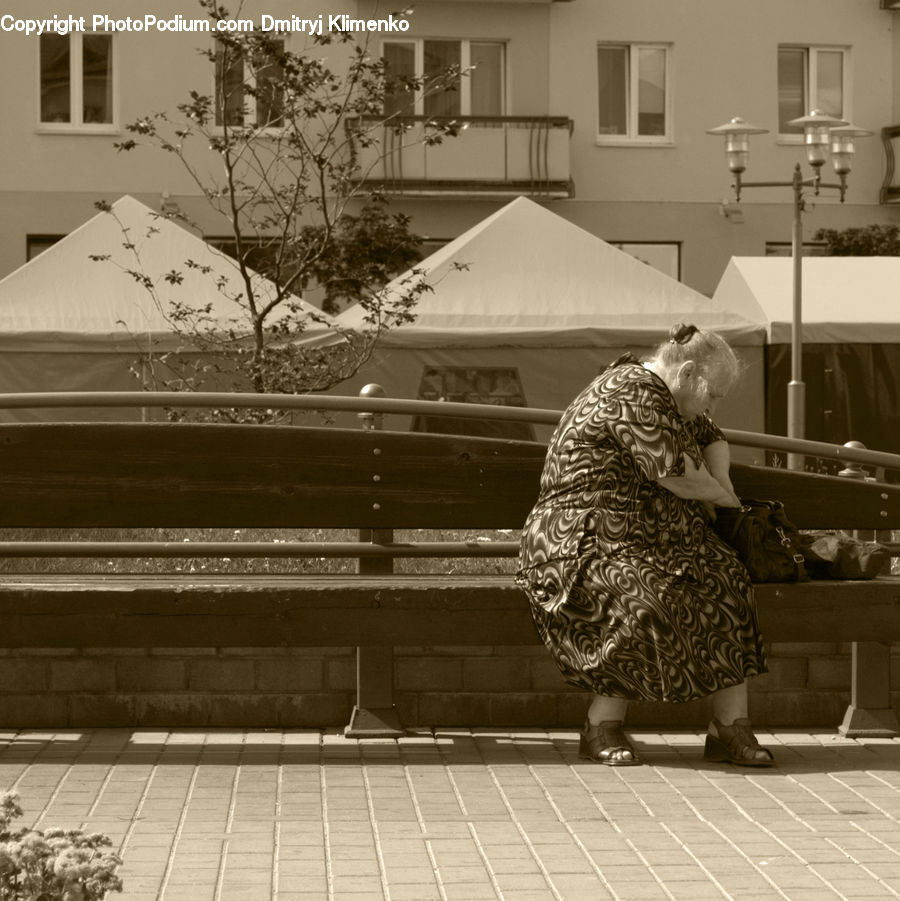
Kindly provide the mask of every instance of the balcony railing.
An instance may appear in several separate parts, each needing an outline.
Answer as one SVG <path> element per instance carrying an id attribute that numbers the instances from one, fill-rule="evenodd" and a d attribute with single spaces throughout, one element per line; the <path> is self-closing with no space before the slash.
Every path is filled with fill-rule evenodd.
<path id="1" fill-rule="evenodd" d="M 412 195 L 476 195 L 566 197 L 572 196 L 569 155 L 569 139 L 573 125 L 572 120 L 561 117 L 508 116 L 504 117 L 460 116 L 444 120 L 423 116 L 404 116 L 385 121 L 375 117 L 355 119 L 349 126 L 375 139 L 371 146 L 356 145 L 357 158 L 363 183 L 391 192 Z M 460 128 L 456 137 L 445 137 L 439 144 L 430 144 L 425 140 L 437 121 L 452 123 Z"/>
<path id="2" fill-rule="evenodd" d="M 880 204 L 900 203 L 900 175 L 896 171 L 895 151 L 900 150 L 900 125 L 882 127 L 882 138 L 885 149 L 886 167 L 884 180 L 880 194 Z"/>

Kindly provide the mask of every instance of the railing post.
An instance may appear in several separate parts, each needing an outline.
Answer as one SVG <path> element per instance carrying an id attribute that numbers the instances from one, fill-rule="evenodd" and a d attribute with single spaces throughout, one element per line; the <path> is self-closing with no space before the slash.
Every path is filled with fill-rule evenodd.
<path id="1" fill-rule="evenodd" d="M 850 738 L 892 737 L 900 733 L 900 723 L 890 701 L 891 667 L 891 642 L 851 642 L 851 700 L 839 729 L 840 734 Z M 838 475 L 846 478 L 867 479 L 866 473 L 858 464 L 849 463 Z M 848 441 L 844 446 L 852 448 L 865 448 L 859 441 Z M 856 531 L 855 537 L 863 537 Z"/>
<path id="2" fill-rule="evenodd" d="M 356 701 L 349 724 L 344 731 L 346 738 L 395 738 L 405 734 L 398 717 L 393 698 L 393 648 L 389 646 L 360 646 L 356 648 L 357 658 Z M 362 575 L 382 575 L 392 573 L 394 562 L 392 557 L 360 557 L 357 563 L 357 571 Z M 388 542 L 393 541 L 393 531 L 389 529 L 360 529 L 359 541 Z M 383 414 L 364 412 L 357 414 L 364 430 L 380 430 L 383 425 Z M 385 390 L 377 384 L 368 384 L 361 389 L 360 397 L 385 397 Z"/>

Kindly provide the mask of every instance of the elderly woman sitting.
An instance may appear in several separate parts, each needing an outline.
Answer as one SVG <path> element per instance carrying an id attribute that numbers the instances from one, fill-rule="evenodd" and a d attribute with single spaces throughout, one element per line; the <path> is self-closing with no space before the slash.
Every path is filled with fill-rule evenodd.
<path id="1" fill-rule="evenodd" d="M 564 414 L 551 439 L 542 476 L 540 495 L 523 531 L 517 580 L 527 594 L 537 628 L 567 681 L 594 692 L 581 738 L 580 755 L 610 766 L 640 763 L 622 728 L 629 700 L 684 702 L 712 695 L 713 711 L 705 747 L 706 759 L 752 766 L 771 766 L 773 755 L 758 744 L 748 720 L 747 678 L 767 671 L 750 578 L 734 552 L 709 527 L 716 506 L 740 506 L 729 478 L 729 450 L 722 433 L 708 417 L 738 379 L 739 363 L 720 335 L 680 324 L 644 363 L 627 354 L 611 365 L 576 397 Z"/>

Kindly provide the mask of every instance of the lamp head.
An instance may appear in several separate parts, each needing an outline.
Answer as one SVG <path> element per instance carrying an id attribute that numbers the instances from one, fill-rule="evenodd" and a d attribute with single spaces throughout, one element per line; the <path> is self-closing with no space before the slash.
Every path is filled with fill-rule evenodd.
<path id="1" fill-rule="evenodd" d="M 852 157 L 855 152 L 855 139 L 872 135 L 874 133 L 851 124 L 832 128 L 830 134 L 832 161 L 835 172 L 839 175 L 846 175 L 851 171 Z"/>
<path id="2" fill-rule="evenodd" d="M 832 128 L 848 125 L 846 121 L 829 115 L 817 109 L 806 116 L 798 117 L 790 121 L 786 124 L 803 129 L 808 161 L 817 171 L 824 164 L 829 144 L 829 135 Z"/>
<path id="3" fill-rule="evenodd" d="M 708 130 L 707 134 L 721 135 L 725 136 L 725 150 L 730 171 L 738 175 L 746 169 L 749 158 L 749 135 L 767 133 L 768 130 L 753 126 L 740 117 L 734 117 L 728 123 Z"/>

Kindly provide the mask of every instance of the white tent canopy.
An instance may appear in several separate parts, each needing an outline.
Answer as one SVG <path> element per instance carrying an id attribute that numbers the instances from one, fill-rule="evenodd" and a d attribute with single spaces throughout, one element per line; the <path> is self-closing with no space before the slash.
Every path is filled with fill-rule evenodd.
<path id="1" fill-rule="evenodd" d="M 679 319 L 717 330 L 734 343 L 754 346 L 762 342 L 762 331 L 751 322 L 526 198 L 518 198 L 441 248 L 416 267 L 434 291 L 424 294 L 416 306 L 416 322 L 395 329 L 384 338 L 384 346 L 488 346 L 499 344 L 522 346 L 621 346 L 654 343 Z M 354 306 L 336 318 L 346 329 L 364 326 L 361 310 Z M 407 273 L 388 285 L 388 291 L 401 291 L 412 273 Z"/>
<path id="2" fill-rule="evenodd" d="M 802 379 L 806 387 L 804 435 L 808 438 L 841 443 L 855 439 L 874 449 L 900 451 L 900 320 L 900 257 L 854 257 L 804 257 L 801 267 Z M 793 260 L 779 257 L 732 258 L 715 292 L 716 302 L 760 324 L 767 332 L 766 365 L 766 430 L 778 434 L 785 432 L 787 383 L 792 377 Z"/>
<path id="3" fill-rule="evenodd" d="M 176 352 L 185 359 L 198 358 L 198 352 L 176 331 L 170 318 L 172 301 L 180 301 L 198 310 L 209 306 L 209 322 L 216 328 L 248 331 L 247 317 L 241 318 L 240 297 L 245 289 L 234 261 L 182 227 L 166 219 L 128 195 L 114 202 L 111 212 L 100 213 L 0 282 L 0 392 L 132 391 L 154 386 L 151 372 L 142 362 L 148 353 Z M 117 420 L 138 417 L 141 412 L 112 408 L 80 409 L 77 416 L 86 419 Z M 333 337 L 328 318 L 309 305 L 321 323 L 311 320 L 303 338 L 318 342 Z M 69 418 L 71 410 L 0 412 L 3 419 Z M 254 289 L 262 299 L 274 296 L 275 286 L 258 274 L 253 274 Z M 153 294 L 125 270 L 146 274 L 154 284 Z M 183 282 L 172 286 L 164 276 L 173 271 L 180 273 Z M 108 261 L 93 261 L 90 256 L 109 256 Z"/>
<path id="4" fill-rule="evenodd" d="M 812 343 L 900 343 L 900 257 L 843 257 L 807 257 L 802 260 L 802 310 L 803 340 Z M 793 260 L 782 257 L 737 257 L 730 260 L 713 297 L 717 304 L 765 327 L 769 344 L 790 343 L 793 311 Z"/>
<path id="5" fill-rule="evenodd" d="M 393 329 L 382 339 L 370 363 L 351 381 L 340 386 L 341 393 L 358 390 L 369 381 L 382 385 L 389 397 L 434 398 L 562 410 L 597 373 L 625 351 L 646 355 L 678 320 L 717 330 L 735 346 L 745 363 L 746 372 L 739 388 L 722 408 L 724 426 L 761 429 L 763 418 L 762 326 L 730 311 L 530 200 L 519 197 L 421 262 L 417 268 L 433 290 L 422 295 L 415 309 L 416 321 Z M 355 306 L 335 318 L 337 323 L 347 329 L 364 328 L 364 314 Z M 409 273 L 392 282 L 387 290 L 400 290 Z M 396 418 L 390 428 L 405 428 Z M 412 428 L 431 427 L 415 421 Z"/>
<path id="6" fill-rule="evenodd" d="M 149 341 L 156 351 L 173 350 L 181 343 L 170 320 L 170 301 L 182 300 L 197 309 L 210 305 L 210 317 L 225 328 L 239 321 L 246 327 L 246 319 L 239 320 L 240 309 L 231 296 L 243 294 L 244 286 L 235 262 L 190 232 L 126 194 L 112 205 L 112 212 L 100 212 L 76 230 L 0 281 L 0 351 L 105 352 L 116 349 L 134 352 L 136 347 L 146 348 Z M 260 298 L 274 297 L 275 285 L 254 273 L 253 288 Z M 154 283 L 153 294 L 125 270 L 145 273 Z M 165 273 L 178 271 L 184 280 L 176 286 L 166 281 Z M 328 328 L 311 323 L 310 335 L 326 332 Z M 110 256 L 106 261 L 93 261 L 90 256 Z"/>

